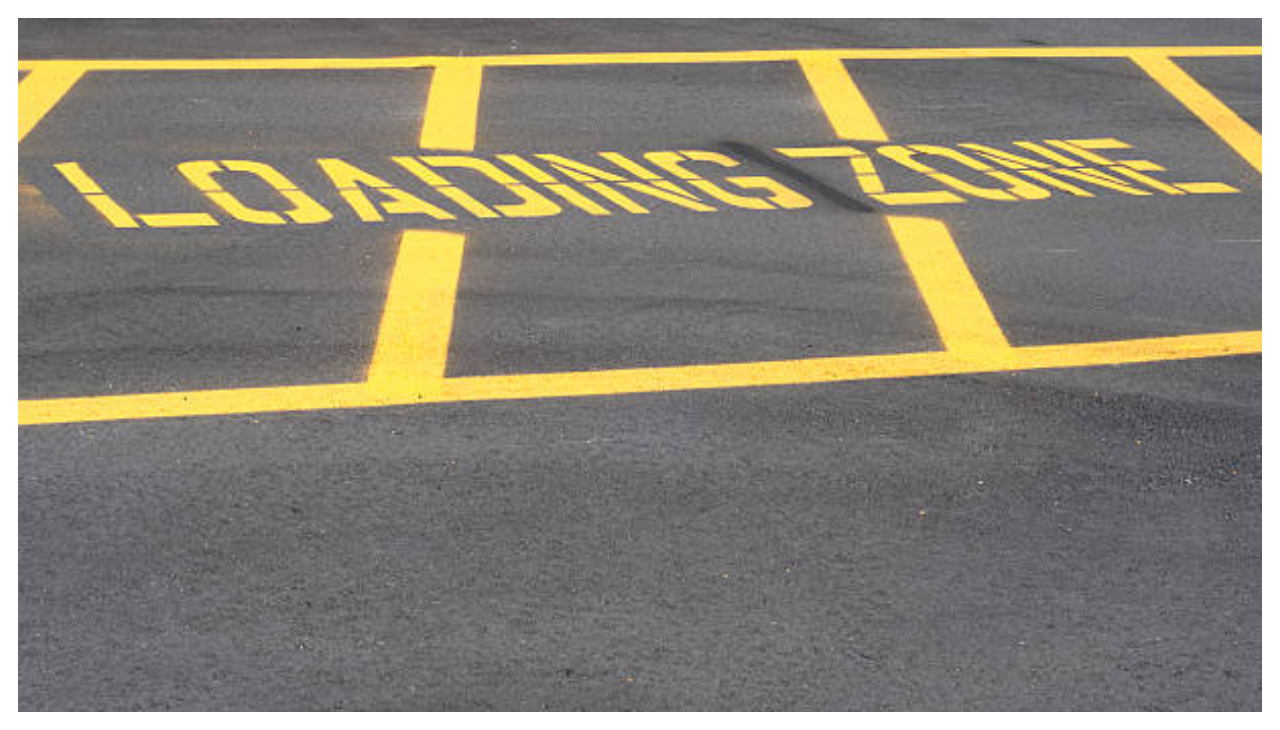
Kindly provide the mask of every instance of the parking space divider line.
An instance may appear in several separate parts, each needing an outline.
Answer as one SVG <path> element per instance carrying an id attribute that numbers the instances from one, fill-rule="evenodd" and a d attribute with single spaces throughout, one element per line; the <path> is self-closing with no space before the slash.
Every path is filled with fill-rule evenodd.
<path id="1" fill-rule="evenodd" d="M 1163 88 L 1195 115 L 1259 172 L 1262 172 L 1262 135 L 1225 104 L 1188 74 L 1165 54 L 1151 53 L 1134 53 L 1131 59 Z"/>
<path id="2" fill-rule="evenodd" d="M 998 359 L 1009 350 L 1009 345 L 982 292 L 944 223 L 936 219 L 907 216 L 885 216 L 886 221 L 948 352 L 970 358 Z M 820 105 L 829 120 L 836 135 L 844 139 L 883 142 L 889 141 L 889 137 L 867 100 L 857 86 L 840 57 L 830 56 L 805 56 L 798 61 Z"/>
<path id="3" fill-rule="evenodd" d="M 958 355 L 986 357 L 999 357 L 1010 348 L 1001 328 L 944 223 L 936 219 L 904 216 L 886 216 L 886 221 L 932 317 L 939 334 L 947 350 Z"/>
<path id="4" fill-rule="evenodd" d="M 420 147 L 427 149 L 468 151 L 474 149 L 475 145 L 483 67 L 477 63 L 459 62 L 439 65 L 433 69 L 420 137 Z"/>
<path id="5" fill-rule="evenodd" d="M 18 124 L 19 144 L 39 122 L 76 83 L 86 73 L 86 68 L 80 64 L 57 62 L 46 62 L 33 67 L 19 83 L 18 100 Z"/>
<path id="6" fill-rule="evenodd" d="M 799 64 L 809 84 L 828 119 L 836 136 L 840 139 L 885 142 L 889 139 L 873 110 L 850 76 L 842 60 L 834 56 L 807 56 L 799 59 Z"/>
<path id="7" fill-rule="evenodd" d="M 460 276 L 465 239 L 463 234 L 439 231 L 409 230 L 403 233 L 392 273 L 374 350 L 368 370 L 367 384 L 380 391 L 420 390 L 438 388 L 445 375 L 458 281 Z"/>

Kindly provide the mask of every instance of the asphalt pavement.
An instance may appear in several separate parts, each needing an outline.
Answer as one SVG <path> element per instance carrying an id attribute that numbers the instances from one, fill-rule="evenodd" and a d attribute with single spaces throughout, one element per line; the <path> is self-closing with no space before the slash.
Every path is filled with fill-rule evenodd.
<path id="1" fill-rule="evenodd" d="M 1176 21 L 20 21 L 19 26 L 19 702 L 21 709 L 812 710 L 1256 710 L 1261 708 L 1261 157 L 1261 21 Z"/>

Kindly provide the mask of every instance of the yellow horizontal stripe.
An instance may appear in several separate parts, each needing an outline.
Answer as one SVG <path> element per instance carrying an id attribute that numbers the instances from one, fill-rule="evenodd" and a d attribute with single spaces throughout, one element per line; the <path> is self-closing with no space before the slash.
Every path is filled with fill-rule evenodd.
<path id="1" fill-rule="evenodd" d="M 466 58 L 469 62 L 485 66 L 534 66 L 612 64 L 709 63 L 732 63 L 799 60 L 813 58 L 924 60 L 928 59 L 1089 57 L 1124 58 L 1139 54 L 1155 54 L 1179 57 L 1206 56 L 1245 56 L 1262 54 L 1262 46 L 1178 46 L 1132 47 L 1111 47 L 922 48 L 908 49 L 808 49 L 753 51 L 602 53 L 478 56 Z M 32 70 L 49 63 L 74 63 L 90 70 L 296 70 L 331 69 L 410 68 L 456 63 L 460 59 L 454 55 L 372 58 L 259 58 L 237 59 L 86 59 L 50 61 L 19 60 L 19 70 Z"/>
<path id="2" fill-rule="evenodd" d="M 19 401 L 19 425 L 348 408 L 365 408 L 422 403 L 549 398 L 818 383 L 1036 369 L 1113 365 L 1261 353 L 1261 330 L 1116 341 L 999 349 L 984 359 L 941 352 L 579 372 L 450 378 L 417 392 L 408 389 L 384 390 L 362 383 L 196 391 Z"/>

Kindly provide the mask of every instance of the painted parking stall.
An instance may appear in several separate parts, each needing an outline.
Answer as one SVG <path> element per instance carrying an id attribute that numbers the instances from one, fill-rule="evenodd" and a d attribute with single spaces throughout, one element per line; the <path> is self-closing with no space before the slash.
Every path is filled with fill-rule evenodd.
<path id="1" fill-rule="evenodd" d="M 123 393 L 88 392 L 19 400 L 21 424 L 656 392 L 1104 365 L 1260 353 L 1260 314 L 1246 284 L 1256 269 L 1245 255 L 1234 271 L 1242 295 L 1203 314 L 1192 304 L 1164 322 L 1139 308 L 1109 339 L 1092 330 L 1074 339 L 1022 334 L 1052 314 L 1025 323 L 1011 301 L 1028 282 L 1005 282 L 999 263 L 1018 250 L 998 237 L 1001 215 L 1078 219 L 1099 201 L 1134 200 L 1136 222 L 1178 214 L 1181 200 L 1213 197 L 1233 216 L 1247 220 L 1261 174 L 1261 134 L 1178 64 L 1183 59 L 1259 57 L 1258 47 L 1177 47 L 1173 48 L 920 49 L 508 56 L 472 58 L 162 60 L 21 62 L 19 140 L 28 182 L 57 221 L 89 239 L 111 235 L 112 245 L 185 245 L 280 231 L 301 248 L 309 235 L 370 236 L 391 256 L 390 273 L 365 270 L 359 274 L 386 282 L 373 329 L 369 310 L 342 325 L 361 341 L 362 367 L 346 354 L 348 377 L 330 382 L 292 381 L 283 362 L 270 385 L 184 388 L 182 374 L 168 374 L 171 386 Z M 468 311 L 465 274 L 473 247 L 482 284 L 507 276 L 483 259 L 490 241 L 539 241 L 537 232 L 589 220 L 632 251 L 643 250 L 644 219 L 669 216 L 700 225 L 750 226 L 763 219 L 803 240 L 840 235 L 875 242 L 896 309 L 883 317 L 903 320 L 902 333 L 841 348 L 837 330 L 814 330 L 822 357 L 781 335 L 754 359 L 727 359 L 715 349 L 685 348 L 692 361 L 647 363 L 622 348 L 586 369 L 573 368 L 593 341 L 574 341 L 560 355 L 512 372 L 485 372 L 484 317 Z M 1125 77 L 1200 126 L 1182 149 L 1153 149 L 1116 104 L 1075 120 L 1045 120 L 1045 136 L 985 135 L 983 101 L 922 108 L 914 91 L 880 86 L 876 64 L 911 64 L 926 87 L 946 63 L 999 75 L 1030 61 L 1115 65 Z M 553 126 L 585 124 L 575 146 L 558 151 L 532 138 L 540 121 L 513 126 L 521 96 L 503 93 L 490 106 L 484 90 L 520 79 L 523 88 L 571 94 L 575 74 L 687 73 L 693 99 L 703 84 L 730 113 L 722 128 L 637 123 L 638 114 L 582 114 L 544 120 Z M 224 103 L 205 113 L 197 91 L 185 112 L 217 119 L 241 110 L 267 137 L 227 132 L 184 156 L 182 139 L 99 143 L 74 134 L 78 111 L 166 73 L 241 89 L 211 94 Z M 305 74 L 315 85 L 322 124 L 325 86 L 336 78 L 384 94 L 393 86 L 404 109 L 370 117 L 372 127 L 338 148 L 312 149 L 283 111 L 227 100 L 255 95 L 279 74 Z M 454 375 L 448 362 L 455 346 L 475 374 Z M 803 244 L 781 239 L 782 256 L 805 257 Z M 752 120 L 767 124 L 773 112 L 779 132 L 751 133 Z M 1086 323 L 1056 321 L 1051 331 L 1072 335 Z M 144 96 L 134 116 L 164 99 Z M 130 183 L 145 168 L 148 186 Z M 1145 267 L 1136 250 L 1135 276 Z"/>
<path id="2" fill-rule="evenodd" d="M 1255 710 L 1262 705 L 1262 337 L 1261 22 L 1248 20 L 844 20 L 250 20 L 20 21 L 19 264 L 19 706 L 31 710 L 898 710 Z"/>

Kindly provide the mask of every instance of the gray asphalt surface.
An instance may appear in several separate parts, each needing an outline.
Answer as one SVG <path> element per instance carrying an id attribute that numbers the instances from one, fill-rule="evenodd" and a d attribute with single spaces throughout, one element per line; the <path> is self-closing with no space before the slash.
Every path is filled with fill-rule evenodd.
<path id="1" fill-rule="evenodd" d="M 1130 365 L 764 388 L 22 427 L 19 439 L 19 705 L 24 709 L 1259 709 L 1261 705 L 1261 355 Z M 416 153 L 429 69 L 388 71 L 97 73 L 78 83 L 19 146 L 19 388 L 22 399 L 360 380 L 368 364 L 403 221 L 361 223 L 347 209 L 327 225 L 274 231 L 247 225 L 177 231 L 109 229 L 51 167 L 76 159 L 134 204 L 154 210 L 192 209 L 199 200 L 172 169 L 181 160 L 238 157 L 272 162 L 336 213 L 342 207 L 313 160 L 336 156 L 389 174 L 386 155 Z M 807 210 L 702 214 L 668 207 L 643 217 L 458 220 L 429 227 L 468 232 L 447 372 L 451 377 L 938 350 L 940 339 L 878 212 L 859 212 L 847 165 L 809 160 L 791 178 L 740 151 L 835 143 L 798 66 L 768 63 L 488 69 L 483 90 L 477 153 L 708 149 L 739 156 L 748 175 L 774 175 L 814 199 Z M 912 145 L 1117 136 L 1170 170 L 1164 179 L 1227 182 L 1240 194 L 976 202 L 921 211 L 945 221 L 1013 345 L 1051 344 L 1261 329 L 1261 176 L 1130 62 L 1110 59 L 849 62 L 847 66 L 893 140 Z M 1261 44 L 1260 21 L 951 21 L 399 22 L 20 21 L 19 58 L 303 57 L 859 47 Z M 1253 58 L 1180 60 L 1180 65 L 1260 130 L 1261 60 Z"/>

